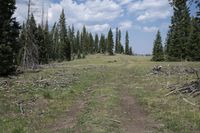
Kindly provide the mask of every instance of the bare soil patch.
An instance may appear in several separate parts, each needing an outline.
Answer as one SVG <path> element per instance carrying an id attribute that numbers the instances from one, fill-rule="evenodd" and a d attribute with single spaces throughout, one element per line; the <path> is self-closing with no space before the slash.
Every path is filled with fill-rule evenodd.
<path id="1" fill-rule="evenodd" d="M 137 102 L 133 96 L 130 96 L 130 94 L 128 90 L 125 90 L 121 91 L 121 113 L 123 113 L 121 117 L 122 121 L 121 119 L 122 124 L 121 122 L 122 129 L 124 133 L 155 133 L 155 128 L 157 128 L 158 124 L 149 119 L 148 114 Z"/>
<path id="2" fill-rule="evenodd" d="M 70 129 L 76 126 L 77 120 L 77 115 L 83 110 L 85 105 L 84 101 L 80 100 L 77 100 L 76 103 L 75 103 L 69 108 L 70 109 L 66 111 L 66 113 L 61 116 L 60 119 L 57 120 L 54 124 L 50 126 L 50 132 L 55 133 L 62 131 L 64 129 Z"/>

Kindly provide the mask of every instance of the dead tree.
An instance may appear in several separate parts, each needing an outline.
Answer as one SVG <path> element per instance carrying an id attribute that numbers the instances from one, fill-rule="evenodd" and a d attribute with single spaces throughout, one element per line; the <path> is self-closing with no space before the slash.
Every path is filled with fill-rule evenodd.
<path id="1" fill-rule="evenodd" d="M 39 55 L 38 48 L 35 37 L 32 31 L 33 30 L 30 23 L 31 6 L 32 5 L 31 0 L 28 1 L 28 6 L 27 19 L 25 31 L 25 42 L 23 50 L 24 51 L 22 61 L 22 67 L 25 69 L 29 68 L 30 69 L 36 69 L 39 63 Z"/>

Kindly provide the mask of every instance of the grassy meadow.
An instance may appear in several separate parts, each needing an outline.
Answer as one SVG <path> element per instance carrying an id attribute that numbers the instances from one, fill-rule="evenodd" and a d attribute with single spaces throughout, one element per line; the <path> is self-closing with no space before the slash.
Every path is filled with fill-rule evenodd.
<path id="1" fill-rule="evenodd" d="M 57 132 L 62 133 L 111 133 L 146 132 L 150 131 L 154 133 L 200 133 L 200 97 L 194 98 L 188 95 L 180 94 L 166 96 L 169 91 L 168 86 L 175 84 L 182 84 L 190 82 L 196 78 L 196 74 L 175 73 L 167 75 L 163 74 L 152 74 L 152 69 L 155 65 L 159 65 L 168 67 L 175 66 L 200 68 L 200 62 L 151 62 L 149 57 L 139 57 L 120 55 L 108 56 L 100 55 L 89 55 L 86 59 L 82 59 L 69 62 L 57 63 L 52 63 L 48 65 L 41 66 L 41 69 L 34 71 L 27 71 L 17 76 L 12 76 L 5 78 L 0 78 L 0 133 L 53 133 Z M 184 101 L 184 98 L 196 104 L 194 106 Z M 140 124 L 140 120 L 145 126 L 143 130 Z M 135 105 L 135 107 L 126 108 L 128 105 Z M 142 117 L 144 120 L 139 119 Z"/>

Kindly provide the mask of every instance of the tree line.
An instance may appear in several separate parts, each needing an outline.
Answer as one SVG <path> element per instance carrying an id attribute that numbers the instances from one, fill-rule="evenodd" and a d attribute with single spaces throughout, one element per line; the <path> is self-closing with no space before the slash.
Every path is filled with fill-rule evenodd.
<path id="1" fill-rule="evenodd" d="M 59 61 L 57 62 L 66 61 L 72 61 L 70 60 L 85 58 L 86 55 L 91 54 L 102 53 L 100 54 L 114 55 L 114 53 L 131 55 L 133 54 L 132 49 L 129 45 L 129 38 L 128 31 L 126 32 L 125 41 L 125 48 L 121 42 L 121 31 L 116 27 L 116 38 L 114 43 L 113 31 L 112 31 L 111 27 L 107 35 L 101 34 L 100 36 L 97 34 L 93 35 L 90 31 L 89 33 L 84 25 L 82 30 L 75 31 L 74 26 L 67 26 L 64 10 L 62 10 L 58 23 L 57 21 L 50 30 L 47 20 L 45 24 L 37 24 L 33 14 L 28 10 L 28 16 L 26 21 L 21 26 L 13 16 L 15 9 L 16 0 L 8 0 L 2 2 L 0 6 L 0 30 L 3 34 L 0 34 L 0 75 L 7 75 L 11 74 L 16 71 L 19 65 L 24 69 L 33 69 L 37 68 L 41 64 L 47 64 L 52 61 Z M 29 0 L 28 9 L 30 8 L 30 0 Z"/>
<path id="2" fill-rule="evenodd" d="M 186 61 L 184 60 L 191 61 L 200 61 L 200 2 L 197 0 L 191 0 L 190 3 L 194 3 L 196 4 L 197 12 L 195 16 L 191 16 L 190 14 L 189 7 L 187 3 L 187 0 L 171 0 L 170 3 L 172 5 L 173 9 L 173 15 L 171 18 L 171 25 L 170 25 L 165 44 L 165 46 L 163 47 L 161 38 L 160 31 L 157 32 L 156 38 L 154 42 L 153 55 L 152 61 L 163 61 L 165 60 L 168 61 Z"/>

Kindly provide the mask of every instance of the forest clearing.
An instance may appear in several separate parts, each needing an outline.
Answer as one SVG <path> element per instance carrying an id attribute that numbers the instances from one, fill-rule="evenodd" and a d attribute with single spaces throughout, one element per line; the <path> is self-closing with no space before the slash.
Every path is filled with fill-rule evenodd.
<path id="1" fill-rule="evenodd" d="M 100 55 L 91 55 L 84 59 L 76 60 L 72 62 L 55 63 L 46 65 L 42 65 L 40 69 L 33 71 L 27 71 L 17 76 L 12 76 L 0 79 L 0 104 L 1 112 L 0 123 L 0 131 L 4 133 L 12 132 L 15 133 L 37 132 L 42 133 L 58 132 L 77 133 L 101 133 L 110 132 L 143 133 L 147 132 L 158 133 L 182 132 L 180 133 L 199 133 L 200 127 L 199 97 L 194 98 L 187 94 L 183 94 L 179 93 L 166 96 L 170 91 L 167 88 L 171 85 L 188 83 L 196 79 L 196 75 L 189 73 L 172 73 L 171 75 L 159 74 L 153 74 L 152 69 L 157 65 L 168 67 L 174 67 L 185 68 L 189 67 L 200 68 L 200 63 L 184 62 L 180 63 L 174 62 L 162 62 L 158 63 L 150 61 L 150 57 L 139 57 L 120 55 L 112 56 L 108 56 Z M 184 101 L 184 99 L 196 104 L 194 106 Z"/>
<path id="2" fill-rule="evenodd" d="M 200 0 L 0 0 L 0 133 L 200 133 Z"/>

